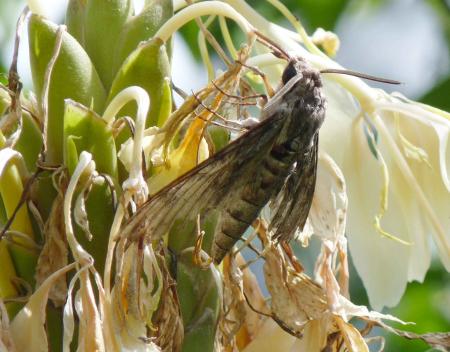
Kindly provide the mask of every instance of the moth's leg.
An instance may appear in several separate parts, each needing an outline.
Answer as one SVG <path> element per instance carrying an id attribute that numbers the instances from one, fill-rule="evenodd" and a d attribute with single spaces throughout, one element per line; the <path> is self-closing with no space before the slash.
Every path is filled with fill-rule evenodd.
<path id="1" fill-rule="evenodd" d="M 240 96 L 231 94 L 225 91 L 217 85 L 215 81 L 210 81 L 218 91 L 227 97 L 231 99 L 235 99 L 238 101 L 232 101 L 228 100 L 223 102 L 226 103 L 239 105 L 238 106 L 237 116 L 243 116 L 245 113 L 246 118 L 238 120 L 240 122 L 232 122 L 239 125 L 243 129 L 249 129 L 257 125 L 261 121 L 246 114 L 246 110 L 241 112 L 240 106 L 251 105 L 258 105 L 263 107 L 267 101 L 267 94 L 256 94 Z M 251 99 L 259 99 L 262 103 L 254 101 L 255 102 L 244 102 L 244 100 L 249 100 Z M 241 83 L 246 82 L 241 80 Z"/>
<path id="2" fill-rule="evenodd" d="M 196 114 L 196 118 L 197 117 L 208 123 L 209 123 L 232 130 L 236 131 L 237 132 L 244 132 L 247 128 L 239 123 L 232 121 L 231 121 L 227 119 L 216 111 L 212 109 L 202 102 L 200 98 L 193 92 L 193 96 L 196 98 L 199 103 L 199 105 L 212 114 L 224 122 L 223 124 L 221 123 L 215 122 L 217 121 L 208 120 L 204 118 L 198 114 Z"/>
<path id="3" fill-rule="evenodd" d="M 194 264 L 202 269 L 208 269 L 210 265 L 213 261 L 211 257 L 204 251 L 202 249 L 203 240 L 205 235 L 205 231 L 201 230 L 201 228 L 200 213 L 197 217 L 197 236 L 194 249 L 193 256 L 193 262 Z M 206 259 L 203 258 L 206 257 Z"/>
<path id="4" fill-rule="evenodd" d="M 262 71 L 257 68 L 253 66 L 250 66 L 242 62 L 238 61 L 237 60 L 238 63 L 247 68 L 262 78 L 263 82 L 269 97 L 273 97 L 275 95 L 275 91 L 271 85 L 270 84 L 266 75 Z"/>
<path id="5" fill-rule="evenodd" d="M 217 85 L 215 81 L 211 81 L 211 82 L 216 89 L 221 93 L 227 97 L 230 98 L 238 100 L 239 101 L 233 104 L 248 105 L 256 105 L 257 103 L 258 102 L 246 103 L 242 102 L 242 101 L 251 99 L 255 99 L 262 98 L 266 100 L 267 100 L 267 96 L 264 94 L 257 94 L 245 96 L 234 95 L 229 93 L 225 91 Z"/>
<path id="6" fill-rule="evenodd" d="M 265 259 L 265 254 L 266 250 L 260 251 L 256 248 L 250 243 L 249 243 L 244 247 L 247 247 L 256 253 L 256 257 L 253 258 L 247 261 L 238 268 L 241 270 L 243 270 L 247 268 L 251 265 L 256 262 L 260 259 L 262 258 Z M 237 253 L 233 253 L 234 256 Z"/>
<path id="7" fill-rule="evenodd" d="M 267 313 L 257 309 L 254 307 L 244 291 L 243 294 L 246 302 L 250 309 L 256 313 L 260 315 L 272 318 L 282 329 L 291 335 L 297 337 L 302 339 L 303 335 L 300 329 L 297 331 L 292 330 L 289 326 L 289 325 L 279 318 L 272 312 L 271 313 Z"/>
<path id="8" fill-rule="evenodd" d="M 286 241 L 282 240 L 281 239 L 280 244 L 291 263 L 294 268 L 297 272 L 301 273 L 305 270 L 304 269 L 303 267 L 294 254 L 291 247 L 290 246 Z"/>
<path id="9" fill-rule="evenodd" d="M 245 96 L 256 96 L 257 94 L 253 88 L 251 86 L 245 79 L 241 78 L 239 82 L 239 89 L 241 93 Z M 268 101 L 268 98 L 266 94 L 262 94 L 261 93 L 259 101 L 258 99 L 258 104 L 260 108 L 264 108 Z M 246 94 L 249 93 L 251 94 Z"/>

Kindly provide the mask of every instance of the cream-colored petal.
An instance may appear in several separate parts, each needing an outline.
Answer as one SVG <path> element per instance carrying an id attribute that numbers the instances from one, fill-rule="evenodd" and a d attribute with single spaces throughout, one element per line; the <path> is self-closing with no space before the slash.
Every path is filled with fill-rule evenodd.
<path id="1" fill-rule="evenodd" d="M 448 133 L 443 126 L 426 124 L 417 122 L 413 123 L 407 119 L 404 115 L 400 115 L 401 119 L 400 127 L 404 135 L 412 143 L 421 147 L 428 153 L 430 167 L 425 163 L 412 159 L 408 159 L 407 162 L 418 182 L 431 208 L 434 218 L 430 217 L 424 210 L 422 204 L 416 199 L 414 203 L 419 206 L 419 216 L 427 218 L 426 234 L 424 236 L 431 234 L 437 247 L 440 258 L 447 270 L 450 272 L 450 193 L 447 188 L 446 180 L 444 176 L 447 172 L 450 164 L 450 145 L 447 145 Z M 446 161 L 442 160 L 445 155 Z"/>
<path id="2" fill-rule="evenodd" d="M 290 352 L 292 347 L 296 340 L 297 339 L 283 330 L 271 319 L 266 319 L 259 333 L 256 337 L 242 352 Z"/>
<path id="3" fill-rule="evenodd" d="M 331 315 L 326 315 L 321 319 L 313 320 L 307 324 L 303 332 L 303 339 L 297 339 L 291 349 L 291 352 L 301 352 L 322 351 L 326 345 L 328 334 L 330 334 L 332 329 L 332 324 Z"/>
<path id="4" fill-rule="evenodd" d="M 345 158 L 350 156 L 347 150 L 343 146 L 348 142 L 349 134 L 353 120 L 357 116 L 359 112 L 354 99 L 351 95 L 337 84 L 324 79 L 324 84 L 325 94 L 327 101 L 327 110 L 325 120 L 320 130 L 319 140 L 320 150 L 324 151 L 332 157 L 338 165 L 342 165 Z"/>
<path id="5" fill-rule="evenodd" d="M 349 201 L 348 220 L 347 232 L 349 241 L 350 252 L 356 268 L 366 288 L 372 306 L 378 310 L 384 306 L 391 306 L 397 304 L 405 289 L 408 275 L 408 266 L 404 264 L 409 262 L 410 250 L 408 246 L 381 236 L 374 228 L 374 216 L 379 213 L 380 201 L 380 191 L 383 185 L 381 168 L 379 163 L 370 150 L 362 128 L 362 121 L 358 121 L 349 135 L 346 151 L 349 155 L 344 164 L 343 172 L 346 177 Z M 401 210 L 400 205 L 394 196 L 391 185 L 389 195 L 389 209 L 381 221 L 385 230 L 406 241 L 410 241 Z"/>
<path id="6" fill-rule="evenodd" d="M 58 278 L 74 268 L 74 264 L 70 264 L 57 271 L 48 277 L 28 300 L 28 302 L 14 318 L 10 326 L 10 331 L 17 351 L 42 352 L 48 351 L 47 333 L 45 328 L 46 314 L 46 307 L 48 299 L 48 295 L 51 288 Z"/>

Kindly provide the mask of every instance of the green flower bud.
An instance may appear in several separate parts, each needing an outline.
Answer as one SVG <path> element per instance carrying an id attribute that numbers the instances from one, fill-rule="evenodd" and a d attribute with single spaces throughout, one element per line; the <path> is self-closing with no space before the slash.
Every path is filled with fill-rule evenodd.
<path id="1" fill-rule="evenodd" d="M 90 106 L 94 111 L 101 112 L 105 101 L 105 91 L 98 75 L 87 54 L 77 41 L 69 33 L 63 33 L 61 48 L 52 72 L 49 85 L 48 108 L 47 161 L 51 163 L 61 163 L 63 158 L 63 129 L 64 99 L 70 98 L 86 106 Z M 53 55 L 58 27 L 57 25 L 37 15 L 31 15 L 29 23 L 29 39 L 31 67 L 35 92 L 41 104 L 44 83 L 44 79 L 48 64 Z"/>

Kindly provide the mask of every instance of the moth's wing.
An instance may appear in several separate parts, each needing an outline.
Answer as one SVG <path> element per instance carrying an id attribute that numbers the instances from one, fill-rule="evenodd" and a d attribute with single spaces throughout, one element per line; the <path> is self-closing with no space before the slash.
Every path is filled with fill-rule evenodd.
<path id="1" fill-rule="evenodd" d="M 285 118 L 283 109 L 271 109 L 269 117 L 267 109 L 263 115 L 264 120 L 253 128 L 228 145 L 220 151 L 168 185 L 152 197 L 143 205 L 137 211 L 122 228 L 122 235 L 132 239 L 142 238 L 142 236 L 149 236 L 152 240 L 158 239 L 168 231 L 175 220 L 182 219 L 193 219 L 207 209 L 219 207 L 221 202 L 226 196 L 228 192 L 233 192 L 233 188 L 238 187 L 240 183 L 245 182 L 271 148 L 282 127 Z"/>
<path id="2" fill-rule="evenodd" d="M 313 143 L 306 153 L 299 155 L 295 166 L 287 178 L 281 191 L 272 202 L 272 215 L 270 223 L 270 229 L 274 232 L 273 239 L 286 240 L 292 239 L 297 229 L 302 230 L 306 222 L 311 206 L 313 198 L 316 180 L 318 153 L 318 132 L 313 139 Z"/>

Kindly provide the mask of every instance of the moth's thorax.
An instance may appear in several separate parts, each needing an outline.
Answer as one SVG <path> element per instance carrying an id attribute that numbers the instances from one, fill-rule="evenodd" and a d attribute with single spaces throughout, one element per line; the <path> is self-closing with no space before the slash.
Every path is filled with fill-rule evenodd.
<path id="1" fill-rule="evenodd" d="M 309 65 L 306 61 L 300 59 L 297 61 L 291 62 L 285 70 L 283 77 L 284 87 L 288 88 L 283 97 L 284 108 L 287 115 L 286 127 L 284 130 L 284 138 L 289 139 L 296 138 L 299 134 L 306 138 L 312 138 L 314 134 L 318 131 L 324 121 L 326 105 L 326 100 L 323 93 L 321 77 L 319 71 Z M 286 78 L 289 78 L 286 82 Z"/>

